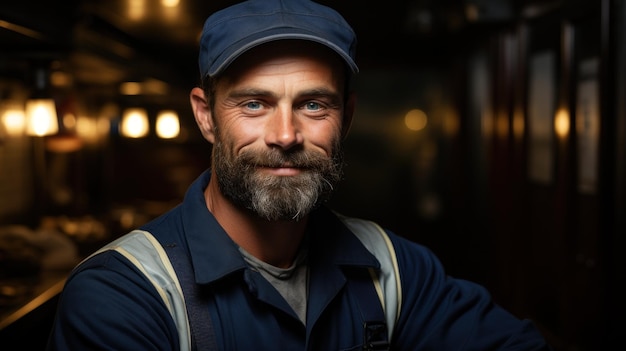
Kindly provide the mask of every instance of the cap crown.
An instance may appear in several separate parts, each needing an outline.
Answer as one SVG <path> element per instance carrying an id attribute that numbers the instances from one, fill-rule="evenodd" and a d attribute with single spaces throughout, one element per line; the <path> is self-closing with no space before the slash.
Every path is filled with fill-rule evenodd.
<path id="1" fill-rule="evenodd" d="M 297 39 L 313 41 L 325 45 L 339 54 L 353 73 L 359 72 L 355 62 L 356 48 L 356 36 L 352 28 L 338 12 L 326 6 L 307 0 L 249 0 L 226 8 L 211 15 L 205 22 L 200 42 L 199 66 L 201 77 L 214 76 L 220 73 L 239 56 L 251 48 L 267 42 L 284 39 Z"/>

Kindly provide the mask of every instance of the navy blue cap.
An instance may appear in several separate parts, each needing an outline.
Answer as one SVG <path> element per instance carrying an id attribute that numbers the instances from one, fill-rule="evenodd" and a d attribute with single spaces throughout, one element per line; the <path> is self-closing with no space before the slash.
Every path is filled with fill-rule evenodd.
<path id="1" fill-rule="evenodd" d="M 324 45 L 335 51 L 342 58 L 353 73 L 359 72 L 355 62 L 356 46 L 356 36 L 352 28 L 340 14 L 333 9 L 308 0 L 249 0 L 234 5 L 214 13 L 205 22 L 200 42 L 199 65 L 201 77 L 214 76 L 220 73 L 238 57 L 250 49 L 264 43 L 285 39 L 296 39 L 313 41 Z"/>

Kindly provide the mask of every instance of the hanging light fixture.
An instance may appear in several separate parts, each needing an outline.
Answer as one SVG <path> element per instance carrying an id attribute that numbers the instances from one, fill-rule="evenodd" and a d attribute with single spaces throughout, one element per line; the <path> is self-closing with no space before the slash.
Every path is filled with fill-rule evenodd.
<path id="1" fill-rule="evenodd" d="M 178 115 L 176 111 L 170 110 L 163 110 L 158 114 L 156 122 L 156 133 L 159 138 L 168 139 L 176 138 L 180 132 L 180 127 Z"/>
<path id="2" fill-rule="evenodd" d="M 58 123 L 55 104 L 53 100 L 49 99 L 31 99 L 26 102 L 26 107 L 25 111 L 27 120 L 26 131 L 27 134 L 33 136 L 42 136 L 56 134 L 58 131 Z"/>
<path id="3" fill-rule="evenodd" d="M 43 68 L 38 68 L 35 72 L 35 90 L 32 97 L 26 101 L 25 107 L 26 123 L 26 134 L 32 136 L 41 136 L 52 135 L 58 133 L 59 128 L 56 107 L 54 100 L 47 94 L 46 90 L 48 86 L 47 82 L 48 78 L 47 71 Z"/>
<path id="4" fill-rule="evenodd" d="M 129 108 L 124 111 L 121 124 L 121 134 L 126 137 L 133 138 L 141 138 L 147 136 L 149 129 L 149 125 L 147 113 L 145 109 L 139 108 Z"/>

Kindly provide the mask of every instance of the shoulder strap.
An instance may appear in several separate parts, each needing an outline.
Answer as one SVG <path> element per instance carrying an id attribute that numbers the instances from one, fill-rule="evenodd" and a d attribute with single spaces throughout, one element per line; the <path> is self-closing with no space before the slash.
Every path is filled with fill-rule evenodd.
<path id="1" fill-rule="evenodd" d="M 363 351 L 384 350 L 389 350 L 390 344 L 390 334 L 389 336 L 383 305 L 375 301 L 379 299 L 374 283 L 372 285 L 372 275 L 373 270 L 364 271 L 360 269 L 361 274 L 353 273 L 348 281 L 348 288 L 353 296 L 356 296 L 356 300 L 364 322 L 363 347 Z"/>
<path id="2" fill-rule="evenodd" d="M 379 261 L 381 265 L 381 270 L 377 273 L 372 270 L 370 271 L 374 285 L 384 311 L 388 335 L 390 341 L 395 324 L 400 314 L 402 301 L 402 295 L 400 275 L 395 250 L 389 237 L 385 231 L 375 222 L 338 215 L 342 221 L 357 237 L 363 244 Z"/>
<path id="3" fill-rule="evenodd" d="M 201 299 L 196 286 L 190 261 L 177 244 L 163 246 L 148 231 L 134 230 L 105 246 L 90 256 L 109 250 L 115 250 L 125 257 L 143 273 L 156 289 L 169 311 L 177 327 L 179 338 L 179 346 L 181 351 L 198 350 L 217 350 L 211 321 L 207 307 L 199 308 Z M 197 331 L 198 326 L 204 324 L 207 329 L 202 332 Z"/>
<path id="4" fill-rule="evenodd" d="M 164 247 L 177 274 L 185 299 L 191 333 L 191 342 L 192 350 L 218 350 L 214 333 L 213 326 L 207 305 L 207 299 L 195 281 L 193 268 L 189 256 L 185 254 L 183 248 L 175 244 L 169 244 Z"/>

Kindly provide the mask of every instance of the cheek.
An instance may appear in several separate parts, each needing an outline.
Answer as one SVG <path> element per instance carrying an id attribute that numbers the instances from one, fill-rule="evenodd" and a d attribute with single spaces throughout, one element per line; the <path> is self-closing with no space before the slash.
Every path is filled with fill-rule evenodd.
<path id="1" fill-rule="evenodd" d="M 226 142 L 233 147 L 237 154 L 238 150 L 250 144 L 254 143 L 258 140 L 262 140 L 263 130 L 262 125 L 259 124 L 257 120 L 249 119 L 225 119 L 225 122 L 219 125 L 220 131 L 219 136 Z"/>
<path id="2" fill-rule="evenodd" d="M 308 141 L 313 145 L 323 150 L 327 155 L 331 155 L 336 144 L 341 139 L 341 124 L 333 120 L 323 120 L 309 128 L 306 136 L 305 134 L 305 142 Z"/>

